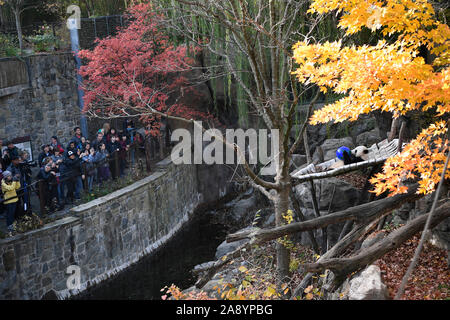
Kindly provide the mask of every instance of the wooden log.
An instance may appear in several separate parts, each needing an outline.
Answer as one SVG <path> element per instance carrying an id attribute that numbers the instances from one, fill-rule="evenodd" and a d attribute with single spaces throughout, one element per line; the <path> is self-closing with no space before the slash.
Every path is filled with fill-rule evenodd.
<path id="1" fill-rule="evenodd" d="M 238 240 L 249 238 L 255 243 L 261 243 L 266 241 L 273 240 L 286 235 L 325 227 L 331 224 L 335 224 L 349 220 L 352 220 L 358 223 L 363 223 L 367 221 L 372 221 L 378 219 L 384 215 L 399 207 L 403 204 L 409 201 L 416 200 L 422 196 L 415 193 L 417 189 L 417 184 L 409 187 L 407 193 L 367 203 L 328 215 L 302 222 L 294 223 L 269 229 L 254 228 L 228 235 L 226 239 L 229 242 L 240 241 Z"/>
<path id="2" fill-rule="evenodd" d="M 359 270 L 373 262 L 388 252 L 397 248 L 406 241 L 422 230 L 428 217 L 428 214 L 424 214 L 419 216 L 402 227 L 390 233 L 387 237 L 362 251 L 355 256 L 348 258 L 334 258 L 315 263 L 305 264 L 301 266 L 306 270 L 312 272 L 319 272 L 328 269 L 339 275 L 346 275 Z M 436 210 L 430 222 L 430 228 L 433 228 L 446 218 L 450 217 L 450 201 L 447 201 L 438 208 Z"/>

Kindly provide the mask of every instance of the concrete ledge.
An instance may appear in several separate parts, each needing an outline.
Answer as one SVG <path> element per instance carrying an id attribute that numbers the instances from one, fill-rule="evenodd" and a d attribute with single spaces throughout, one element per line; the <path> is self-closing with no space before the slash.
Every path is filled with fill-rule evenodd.
<path id="1" fill-rule="evenodd" d="M 54 230 L 60 227 L 70 227 L 70 225 L 79 222 L 79 218 L 69 216 L 71 217 L 66 217 L 55 221 L 45 225 L 41 228 L 22 233 L 6 239 L 0 239 L 0 246 L 9 244 L 18 241 L 23 240 L 37 236 L 42 233 L 44 233 L 49 230 Z"/>
<path id="2" fill-rule="evenodd" d="M 102 205 L 115 200 L 119 197 L 123 197 L 139 189 L 153 181 L 155 181 L 159 178 L 165 174 L 165 172 L 155 172 L 149 176 L 134 183 L 128 186 L 115 191 L 109 194 L 73 208 L 70 210 L 75 214 L 80 214 L 95 207 Z"/>
<path id="3" fill-rule="evenodd" d="M 21 92 L 22 90 L 31 89 L 28 85 L 24 84 L 20 84 L 22 85 L 18 85 L 10 87 L 0 89 L 0 97 L 2 97 L 10 95 Z"/>

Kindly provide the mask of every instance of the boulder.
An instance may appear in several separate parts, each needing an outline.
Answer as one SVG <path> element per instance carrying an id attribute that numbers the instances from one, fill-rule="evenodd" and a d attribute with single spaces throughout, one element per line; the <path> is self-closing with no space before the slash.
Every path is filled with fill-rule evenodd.
<path id="1" fill-rule="evenodd" d="M 337 241 L 345 223 L 343 221 L 342 223 L 334 224 L 327 226 L 327 235 L 328 247 L 331 248 Z M 311 241 L 307 232 L 301 232 L 299 235 L 300 240 L 300 244 L 304 246 L 312 247 Z M 315 218 L 314 209 L 308 208 L 302 208 L 302 211 L 307 221 Z M 322 242 L 322 229 L 314 230 L 314 235 L 319 246 Z M 323 216 L 327 215 L 329 211 L 319 211 L 320 215 Z"/>
<path id="2" fill-rule="evenodd" d="M 356 145 L 358 146 L 362 145 L 368 147 L 372 146 L 372 145 L 381 141 L 382 140 L 378 128 L 376 128 L 370 131 L 364 132 L 360 134 L 356 137 Z"/>
<path id="3" fill-rule="evenodd" d="M 227 213 L 228 218 L 229 218 L 235 223 L 242 221 L 247 218 L 247 215 L 253 211 L 257 206 L 257 198 L 255 194 L 254 193 L 248 198 L 241 199 L 231 204 L 230 205 L 230 209 L 228 215 Z"/>
<path id="4" fill-rule="evenodd" d="M 249 241 L 249 239 L 243 239 L 241 240 L 229 243 L 226 242 L 226 240 L 224 241 L 217 247 L 215 255 L 215 259 L 219 259 L 225 255 L 235 250 L 240 246 Z M 247 227 L 236 232 L 252 229 L 251 228 L 251 227 Z"/>
<path id="5" fill-rule="evenodd" d="M 325 161 L 333 159 L 336 157 L 336 151 L 339 147 L 343 146 L 347 146 L 348 148 L 353 149 L 355 146 L 351 137 L 344 137 L 346 138 L 334 139 L 329 139 L 325 140 L 321 146 L 320 146 L 323 152 L 324 160 Z M 320 160 L 319 151 L 316 149 L 313 155 L 313 162 L 319 162 Z"/>
<path id="6" fill-rule="evenodd" d="M 269 207 L 267 208 L 263 208 L 259 210 L 255 213 L 255 216 L 252 222 L 252 226 L 254 227 L 265 228 L 274 227 L 275 225 L 275 216 L 274 209 L 273 207 Z"/>
<path id="7" fill-rule="evenodd" d="M 294 168 L 292 169 L 298 168 L 307 163 L 306 155 L 296 154 L 292 154 L 292 157 L 291 164 Z"/>
<path id="8" fill-rule="evenodd" d="M 370 265 L 357 276 L 350 280 L 350 286 L 348 296 L 348 300 L 385 300 L 389 297 L 386 285 L 382 281 L 381 276 L 381 272 L 378 266 Z"/>
<path id="9" fill-rule="evenodd" d="M 329 209 L 334 187 L 336 184 L 336 191 L 331 206 L 330 213 L 341 211 L 353 206 L 357 204 L 361 191 L 357 189 L 352 185 L 342 180 L 335 178 L 327 178 L 329 179 L 317 180 L 314 182 L 319 208 L 319 212 L 321 216 L 328 214 L 328 209 Z M 306 219 L 309 220 L 315 218 L 315 213 L 313 208 L 311 191 L 310 190 L 310 183 L 303 183 L 295 186 L 295 196 L 299 201 Z M 327 234 L 329 248 L 336 243 L 345 223 L 343 222 L 338 224 L 334 224 L 327 227 Z M 301 236 L 301 244 L 310 246 L 310 241 L 306 232 L 303 232 Z M 315 236 L 319 243 L 322 236 L 322 230 L 315 230 Z"/>
<path id="10" fill-rule="evenodd" d="M 319 203 L 319 210 L 328 210 L 333 193 L 334 187 L 336 184 L 336 191 L 331 206 L 331 212 L 341 211 L 357 204 L 361 191 L 356 188 L 348 182 L 335 178 L 326 178 L 328 179 L 316 180 L 314 184 L 316 191 L 316 197 Z M 295 195 L 304 208 L 313 208 L 311 191 L 310 190 L 310 183 L 301 183 L 295 187 Z"/>

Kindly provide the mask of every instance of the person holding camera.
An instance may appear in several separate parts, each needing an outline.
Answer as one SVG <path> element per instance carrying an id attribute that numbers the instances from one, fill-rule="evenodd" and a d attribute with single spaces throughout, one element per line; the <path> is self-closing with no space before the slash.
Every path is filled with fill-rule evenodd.
<path id="1" fill-rule="evenodd" d="M 86 178 L 82 172 L 81 163 L 81 159 L 77 156 L 75 152 L 70 149 L 67 153 L 68 157 L 62 164 L 63 171 L 62 169 L 61 175 L 65 181 L 65 184 L 67 187 L 66 203 L 73 203 L 74 199 L 79 200 L 80 198 L 80 191 L 76 187 L 78 178 L 82 179 Z"/>
<path id="2" fill-rule="evenodd" d="M 13 157 L 14 158 L 19 157 L 19 151 L 17 147 L 10 141 L 8 141 L 9 142 L 6 142 L 7 147 L 4 151 L 3 154 L 3 160 L 5 168 L 9 167 L 11 165 Z"/>
<path id="3" fill-rule="evenodd" d="M 43 193 L 38 195 L 43 198 L 46 207 L 48 212 L 53 212 L 57 209 L 54 204 L 53 199 L 58 198 L 57 185 L 56 177 L 56 173 L 53 169 L 55 168 L 55 163 L 51 162 L 45 165 L 45 166 L 41 168 L 37 176 L 37 179 L 42 180 L 44 184 L 42 189 Z"/>
<path id="4" fill-rule="evenodd" d="M 47 158 L 52 156 L 52 154 L 50 150 L 50 145 L 46 144 L 41 146 L 42 152 L 39 154 L 38 158 L 38 162 L 40 168 L 41 167 L 45 164 L 43 164 L 43 160 Z"/>
<path id="5" fill-rule="evenodd" d="M 19 199 L 16 191 L 21 188 L 20 182 L 20 178 L 16 176 L 13 177 L 12 173 L 9 171 L 3 171 L 3 179 L 1 183 L 1 188 L 4 195 L 4 202 L 6 209 L 6 215 L 7 213 L 6 220 L 7 228 L 10 233 L 14 231 L 13 225 L 17 203 Z"/>

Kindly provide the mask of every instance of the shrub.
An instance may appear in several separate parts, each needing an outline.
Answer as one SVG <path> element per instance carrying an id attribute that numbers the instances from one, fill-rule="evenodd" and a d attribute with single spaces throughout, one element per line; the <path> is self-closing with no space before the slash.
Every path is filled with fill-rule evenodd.
<path id="1" fill-rule="evenodd" d="M 15 56 L 19 55 L 20 51 L 19 47 L 15 38 L 9 35 L 5 34 L 0 34 L 0 56 L 4 56 L 8 57 Z"/>
<path id="2" fill-rule="evenodd" d="M 35 51 L 38 52 L 48 52 L 54 50 L 58 45 L 58 41 L 59 41 L 56 37 L 51 34 L 45 33 L 46 34 L 41 34 L 27 37 L 27 40 L 31 42 L 34 46 Z"/>

